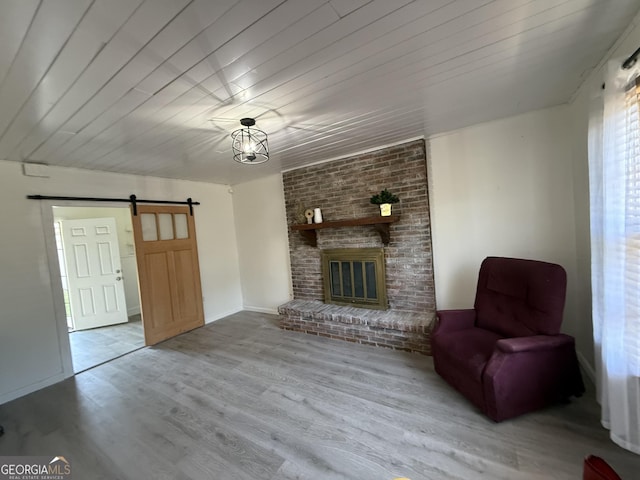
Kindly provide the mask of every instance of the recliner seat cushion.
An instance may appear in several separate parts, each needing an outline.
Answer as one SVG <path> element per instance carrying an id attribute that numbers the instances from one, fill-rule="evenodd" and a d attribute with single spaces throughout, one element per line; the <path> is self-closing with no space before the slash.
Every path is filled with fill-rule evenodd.
<path id="1" fill-rule="evenodd" d="M 484 405 L 482 382 L 482 375 L 485 367 L 494 350 L 496 342 L 503 337 L 491 331 L 477 328 L 473 328 L 465 330 L 442 333 L 435 336 L 432 340 L 433 358 L 437 358 L 436 367 L 438 373 L 446 379 L 481 409 Z"/>

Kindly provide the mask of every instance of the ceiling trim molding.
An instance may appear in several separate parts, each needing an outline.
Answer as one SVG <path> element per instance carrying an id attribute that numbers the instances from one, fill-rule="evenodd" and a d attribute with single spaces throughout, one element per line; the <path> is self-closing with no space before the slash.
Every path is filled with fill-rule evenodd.
<path id="1" fill-rule="evenodd" d="M 388 148 L 405 143 L 408 143 L 417 140 L 423 139 L 427 138 L 423 135 L 418 136 L 405 139 L 388 144 L 379 145 L 375 147 L 329 158 L 328 159 L 321 160 L 293 168 L 283 169 L 280 173 L 284 173 L 325 163 L 347 158 L 361 155 L 383 149 Z"/>

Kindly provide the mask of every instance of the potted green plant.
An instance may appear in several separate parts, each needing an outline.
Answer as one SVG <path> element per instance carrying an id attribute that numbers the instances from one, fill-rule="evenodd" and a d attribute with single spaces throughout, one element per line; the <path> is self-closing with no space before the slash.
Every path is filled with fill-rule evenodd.
<path id="1" fill-rule="evenodd" d="M 369 203 L 375 204 L 380 206 L 381 216 L 391 216 L 391 204 L 399 202 L 399 198 L 395 195 L 389 192 L 386 188 L 379 193 L 372 196 Z"/>

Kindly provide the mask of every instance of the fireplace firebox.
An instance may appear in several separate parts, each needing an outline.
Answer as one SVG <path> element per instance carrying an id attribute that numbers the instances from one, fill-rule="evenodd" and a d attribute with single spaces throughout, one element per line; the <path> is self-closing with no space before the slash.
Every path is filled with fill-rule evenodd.
<path id="1" fill-rule="evenodd" d="M 322 260 L 325 303 L 383 310 L 388 308 L 385 280 L 384 248 L 347 248 L 345 249 L 328 249 L 322 251 Z"/>

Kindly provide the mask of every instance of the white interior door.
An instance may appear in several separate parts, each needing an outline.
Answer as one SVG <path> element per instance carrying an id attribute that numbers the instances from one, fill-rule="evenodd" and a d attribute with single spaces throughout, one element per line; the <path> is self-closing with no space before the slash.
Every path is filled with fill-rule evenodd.
<path id="1" fill-rule="evenodd" d="M 81 330 L 128 322 L 124 290 L 115 218 L 97 218 L 95 219 L 65 220 L 61 222 L 66 267 L 67 271 L 71 311 L 75 330 Z"/>

